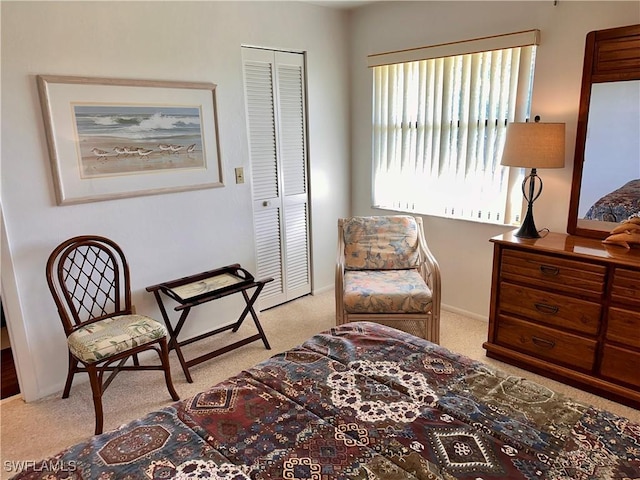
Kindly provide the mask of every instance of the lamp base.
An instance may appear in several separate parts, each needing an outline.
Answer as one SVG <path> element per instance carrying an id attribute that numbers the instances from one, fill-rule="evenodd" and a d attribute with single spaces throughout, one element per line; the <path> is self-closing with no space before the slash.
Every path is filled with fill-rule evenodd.
<path id="1" fill-rule="evenodd" d="M 533 202 L 529 201 L 526 215 L 518 231 L 514 235 L 520 238 L 539 238 L 541 237 L 536 227 L 534 222 L 532 210 Z"/>
<path id="2" fill-rule="evenodd" d="M 532 168 L 530 174 L 523 179 L 522 186 L 523 197 L 528 201 L 527 212 L 519 230 L 515 234 L 516 237 L 523 238 L 540 238 L 540 236 L 534 222 L 533 215 L 533 203 L 540 195 L 542 191 L 542 180 L 537 175 L 536 168 Z M 537 193 L 535 191 L 536 178 L 539 181 L 539 187 Z M 529 184 L 528 195 L 526 189 L 527 181 Z"/>

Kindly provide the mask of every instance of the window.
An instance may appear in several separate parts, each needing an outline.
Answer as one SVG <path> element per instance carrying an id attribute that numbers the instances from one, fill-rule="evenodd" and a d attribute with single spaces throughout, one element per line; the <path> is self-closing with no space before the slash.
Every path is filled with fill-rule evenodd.
<path id="1" fill-rule="evenodd" d="M 529 116 L 536 46 L 540 32 L 533 31 L 369 56 L 369 63 L 373 70 L 373 205 L 382 208 L 488 222 L 513 223 L 519 220 L 522 199 L 517 186 L 521 170 L 510 171 L 500 165 L 507 123 L 515 121 L 522 121 Z M 516 208 L 510 207 L 512 189 Z"/>

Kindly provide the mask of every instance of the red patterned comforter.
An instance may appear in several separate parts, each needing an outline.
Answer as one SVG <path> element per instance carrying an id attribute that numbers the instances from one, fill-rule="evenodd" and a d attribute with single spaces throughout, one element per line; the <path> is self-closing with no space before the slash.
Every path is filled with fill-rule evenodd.
<path id="1" fill-rule="evenodd" d="M 15 477 L 21 479 L 87 478 L 98 479 L 341 479 L 611 479 L 640 478 L 640 424 L 575 402 L 535 383 L 512 377 L 426 341 L 380 325 L 362 322 L 343 325 L 315 336 L 297 348 L 278 355 L 200 394 L 64 451 Z"/>

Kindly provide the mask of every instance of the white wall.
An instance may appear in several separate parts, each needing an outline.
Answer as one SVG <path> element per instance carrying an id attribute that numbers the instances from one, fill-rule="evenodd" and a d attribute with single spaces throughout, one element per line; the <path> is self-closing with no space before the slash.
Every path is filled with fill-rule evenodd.
<path id="1" fill-rule="evenodd" d="M 254 268 L 249 159 L 246 135 L 240 49 L 241 44 L 306 51 L 308 68 L 309 137 L 314 291 L 332 287 L 337 217 L 352 214 L 382 213 L 370 208 L 371 78 L 365 62 L 367 54 L 535 28 L 540 28 L 543 40 L 538 52 L 532 114 L 541 114 L 543 121 L 567 123 L 567 162 L 563 170 L 541 170 L 545 191 L 534 207 L 537 226 L 565 232 L 585 36 L 588 31 L 640 22 L 639 2 L 584 2 L 543 0 L 534 2 L 381 2 L 359 7 L 350 13 L 298 2 L 1 2 L 2 184 L 2 290 L 23 393 L 28 401 L 61 389 L 66 371 L 64 336 L 46 285 L 43 268 L 49 253 L 60 241 L 77 234 L 98 232 L 121 243 L 131 262 L 134 297 L 139 312 L 159 316 L 152 296 L 144 291 L 146 285 L 234 262 Z M 216 82 L 217 86 L 221 149 L 226 186 L 222 188 L 56 207 L 35 77 L 38 73 L 103 77 Z M 443 269 L 443 303 L 485 318 L 488 313 L 492 259 L 491 237 L 508 230 L 503 227 L 426 216 L 426 236 Z M 213 317 L 222 324 L 234 319 L 238 302 L 230 300 L 202 306 L 192 312 L 190 334 L 204 330 Z M 247 184 L 233 184 L 233 168 L 245 166 Z"/>
<path id="2" fill-rule="evenodd" d="M 310 170 L 314 291 L 333 287 L 336 219 L 349 211 L 349 135 L 347 13 L 303 3 L 273 2 L 1 2 L 2 56 L 2 211 L 4 215 L 2 291 L 23 394 L 28 401 L 61 390 L 65 378 L 67 357 L 63 331 L 45 283 L 44 265 L 53 247 L 73 235 L 94 233 L 111 237 L 123 247 L 131 265 L 134 302 L 139 312 L 160 318 L 154 299 L 143 287 L 170 279 L 237 262 L 255 271 L 249 156 L 247 142 L 240 48 L 242 44 L 307 52 Z M 217 84 L 218 115 L 225 187 L 57 207 L 35 80 L 37 74 L 81 75 L 99 77 L 213 82 Z M 241 297 L 205 304 L 192 312 L 185 335 L 196 334 L 216 324 L 226 324 L 238 318 Z M 236 166 L 245 166 L 246 184 L 235 185 L 233 171 Z"/>
<path id="3" fill-rule="evenodd" d="M 533 93 L 532 114 L 541 116 L 543 122 L 564 122 L 567 126 L 565 169 L 538 171 L 544 182 L 544 192 L 534 205 L 536 226 L 558 232 L 566 231 L 585 39 L 588 31 L 640 23 L 640 3 L 633 1 L 626 2 L 596 1 L 581 2 L 560 0 L 555 7 L 552 0 L 526 2 L 517 1 L 382 2 L 360 7 L 352 13 L 350 26 L 352 131 L 352 213 L 362 215 L 388 213 L 371 208 L 371 74 L 366 65 L 366 57 L 370 54 L 526 30 L 535 28 L 541 30 L 541 43 L 538 49 Z M 441 266 L 443 281 L 442 303 L 484 318 L 488 318 L 493 251 L 489 238 L 509 230 L 505 227 L 425 216 L 425 231 L 428 242 Z"/>

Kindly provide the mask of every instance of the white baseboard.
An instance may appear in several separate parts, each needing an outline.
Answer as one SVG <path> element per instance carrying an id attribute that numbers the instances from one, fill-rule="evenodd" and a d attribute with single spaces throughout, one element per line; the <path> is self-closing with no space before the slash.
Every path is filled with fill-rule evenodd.
<path id="1" fill-rule="evenodd" d="M 488 318 L 485 316 L 449 305 L 442 304 L 441 309 L 449 311 L 456 314 L 462 315 L 468 317 L 488 323 Z"/>
<path id="2" fill-rule="evenodd" d="M 0 400 L 0 405 L 19 399 L 22 399 L 22 394 L 20 393 L 17 394 Z"/>
<path id="3" fill-rule="evenodd" d="M 318 295 L 326 292 L 331 290 L 332 292 L 334 289 L 334 285 L 332 284 L 326 286 L 318 288 L 314 288 L 311 293 L 313 295 Z"/>

